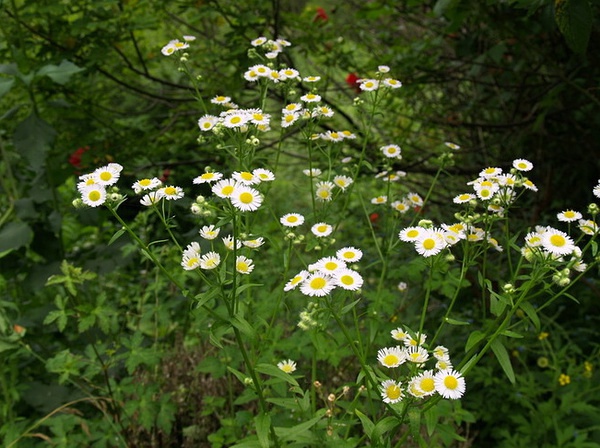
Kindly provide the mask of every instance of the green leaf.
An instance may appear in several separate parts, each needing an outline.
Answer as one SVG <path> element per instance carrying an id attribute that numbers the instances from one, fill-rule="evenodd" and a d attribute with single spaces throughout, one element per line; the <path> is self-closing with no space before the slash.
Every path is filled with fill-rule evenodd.
<path id="1" fill-rule="evenodd" d="M 14 84 L 14 78 L 0 78 L 0 97 L 4 96 L 11 89 L 13 84 Z"/>
<path id="2" fill-rule="evenodd" d="M 450 318 L 445 318 L 445 321 L 450 324 L 453 325 L 463 326 L 466 325 L 470 325 L 470 322 L 462 321 Z"/>
<path id="3" fill-rule="evenodd" d="M 68 82 L 71 76 L 86 69 L 77 66 L 71 62 L 64 59 L 58 66 L 51 64 L 47 65 L 43 67 L 37 72 L 37 76 L 47 76 L 55 82 L 59 84 L 63 85 Z"/>
<path id="4" fill-rule="evenodd" d="M 465 352 L 469 352 L 472 348 L 485 338 L 485 333 L 481 332 L 483 331 L 476 330 L 469 335 L 467 342 L 465 346 Z"/>
<path id="5" fill-rule="evenodd" d="M 241 332 L 245 335 L 252 340 L 256 339 L 256 332 L 249 322 L 242 317 L 239 313 L 230 319 L 230 323 Z"/>
<path id="6" fill-rule="evenodd" d="M 541 327 L 541 323 L 536 311 L 532 304 L 527 302 L 525 302 L 520 305 L 520 307 L 525 313 L 538 332 L 540 331 Z"/>
<path id="7" fill-rule="evenodd" d="M 491 344 L 491 348 L 495 355 L 504 372 L 511 383 L 515 385 L 515 376 L 510 359 L 509 355 L 506 349 L 502 343 L 499 339 L 495 339 Z"/>
<path id="8" fill-rule="evenodd" d="M 269 448 L 269 434 L 271 425 L 271 421 L 269 413 L 261 413 L 254 418 L 257 436 L 261 447 L 264 448 Z"/>
<path id="9" fill-rule="evenodd" d="M 353 302 L 349 304 L 344 306 L 341 311 L 340 314 L 345 314 L 350 311 L 354 308 L 356 304 L 360 302 L 360 299 L 358 299 Z"/>
<path id="10" fill-rule="evenodd" d="M 56 135 L 54 128 L 33 113 L 16 126 L 13 139 L 14 145 L 18 152 L 24 156 L 29 163 L 29 168 L 38 173 L 45 163 L 47 153 Z"/>
<path id="11" fill-rule="evenodd" d="M 560 31 L 563 35 L 567 44 L 575 53 L 584 54 L 587 49 L 592 29 L 593 17 L 593 13 L 588 0 L 555 0 L 555 20 Z"/>
<path id="12" fill-rule="evenodd" d="M 322 420 L 325 410 L 319 410 L 316 417 L 292 427 L 276 427 L 275 430 L 277 436 L 283 441 L 289 441 L 297 439 L 301 435 L 309 430 L 313 426 L 317 423 Z"/>
<path id="13" fill-rule="evenodd" d="M 7 223 L 0 231 L 0 253 L 6 254 L 22 247 L 30 244 L 34 235 L 32 230 L 29 225 L 24 222 L 17 221 Z"/>
<path id="14" fill-rule="evenodd" d="M 411 408 L 408 413 L 410 430 L 413 438 L 418 439 L 420 435 L 421 415 L 420 409 L 416 408 Z"/>
<path id="15" fill-rule="evenodd" d="M 506 330 L 501 333 L 504 337 L 505 336 L 513 338 L 523 338 L 523 335 L 520 334 L 510 330 Z"/>
<path id="16" fill-rule="evenodd" d="M 424 411 L 425 423 L 426 428 L 428 436 L 432 436 L 436 428 L 438 421 L 438 410 L 436 405 Z"/>
<path id="17" fill-rule="evenodd" d="M 375 426 L 372 435 L 372 440 L 380 440 L 381 436 L 394 428 L 398 426 L 399 422 L 396 417 L 388 416 L 379 421 Z"/>
<path id="18" fill-rule="evenodd" d="M 122 228 L 117 231 L 116 231 L 107 244 L 109 246 L 122 236 L 126 231 L 124 228 Z"/>
<path id="19" fill-rule="evenodd" d="M 294 386 L 299 387 L 299 383 L 289 374 L 283 371 L 276 366 L 271 364 L 262 363 L 255 366 L 255 370 L 260 373 L 268 375 L 273 377 L 278 378 Z"/>
<path id="20" fill-rule="evenodd" d="M 355 410 L 356 415 L 358 416 L 361 421 L 365 433 L 369 439 L 371 439 L 372 433 L 375 426 L 375 424 L 369 419 L 370 418 L 358 410 Z"/>

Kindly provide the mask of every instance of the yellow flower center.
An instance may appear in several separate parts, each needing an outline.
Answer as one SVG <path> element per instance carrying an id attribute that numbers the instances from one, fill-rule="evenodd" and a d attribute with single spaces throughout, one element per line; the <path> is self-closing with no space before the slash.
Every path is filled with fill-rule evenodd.
<path id="1" fill-rule="evenodd" d="M 564 212 L 564 216 L 567 218 L 573 218 L 575 216 L 575 212 L 570 210 Z"/>
<path id="2" fill-rule="evenodd" d="M 341 283 L 342 283 L 345 285 L 349 286 L 354 284 L 354 279 L 352 276 L 348 275 L 343 275 L 340 279 Z"/>
<path id="3" fill-rule="evenodd" d="M 400 398 L 401 394 L 401 390 L 397 385 L 393 384 L 386 387 L 386 395 L 389 399 L 394 400 Z"/>
<path id="4" fill-rule="evenodd" d="M 382 363 L 387 366 L 389 366 L 396 365 L 399 361 L 398 357 L 396 355 L 392 354 L 388 354 L 383 358 Z"/>
<path id="5" fill-rule="evenodd" d="M 237 124 L 241 122 L 242 121 L 241 117 L 237 116 L 236 116 L 232 118 L 231 121 L 232 124 Z"/>
<path id="6" fill-rule="evenodd" d="M 151 180 L 146 178 L 139 181 L 139 185 L 145 187 L 150 185 L 151 184 Z"/>
<path id="7" fill-rule="evenodd" d="M 458 380 L 453 376 L 446 376 L 444 379 L 444 384 L 447 388 L 451 390 L 455 390 L 458 386 Z"/>
<path id="8" fill-rule="evenodd" d="M 289 216 L 287 219 L 288 222 L 290 223 L 294 223 L 298 221 L 298 218 L 295 216 Z"/>
<path id="9" fill-rule="evenodd" d="M 418 236 L 419 232 L 419 231 L 415 229 L 411 229 L 413 230 L 408 231 L 406 235 L 406 236 L 410 238 L 414 238 Z"/>
<path id="10" fill-rule="evenodd" d="M 431 238 L 428 238 L 423 241 L 423 246 L 426 250 L 430 250 L 434 248 L 435 248 L 436 244 L 435 245 L 435 240 Z"/>
<path id="11" fill-rule="evenodd" d="M 112 177 L 113 177 L 111 173 L 107 171 L 105 171 L 100 174 L 100 179 L 104 181 L 108 181 L 112 179 Z"/>
<path id="12" fill-rule="evenodd" d="M 201 178 L 204 180 L 209 180 L 213 178 L 214 177 L 214 173 L 205 173 L 201 175 Z"/>
<path id="13" fill-rule="evenodd" d="M 326 232 L 328 228 L 324 225 L 321 225 L 317 227 L 317 231 L 322 233 Z"/>
<path id="14" fill-rule="evenodd" d="M 228 196 L 226 195 L 230 195 L 233 191 L 234 190 L 233 186 L 229 185 L 225 186 L 224 186 L 221 191 L 222 194 Z"/>
<path id="15" fill-rule="evenodd" d="M 176 189 L 174 187 L 170 186 L 168 187 L 166 187 L 164 191 L 165 191 L 165 194 L 171 196 L 176 194 Z"/>
<path id="16" fill-rule="evenodd" d="M 434 390 L 435 386 L 434 384 L 434 380 L 431 378 L 424 378 L 421 382 L 420 384 L 420 388 L 424 391 L 426 392 L 430 392 Z"/>
<path id="17" fill-rule="evenodd" d="M 192 257 L 194 258 L 190 258 L 187 262 L 187 266 L 190 267 L 191 267 L 197 263 L 198 263 L 199 259 L 196 257 Z"/>
<path id="18" fill-rule="evenodd" d="M 101 196 L 100 192 L 96 190 L 92 190 L 94 191 L 89 192 L 88 197 L 90 200 L 94 202 L 100 200 Z"/>
<path id="19" fill-rule="evenodd" d="M 566 241 L 564 237 L 560 235 L 552 235 L 550 238 L 550 242 L 553 246 L 560 247 L 564 246 L 566 243 Z"/>
<path id="20" fill-rule="evenodd" d="M 240 271 L 244 272 L 248 270 L 249 267 L 247 263 L 242 261 L 241 261 L 236 264 L 236 267 L 239 272 Z"/>
<path id="21" fill-rule="evenodd" d="M 343 257 L 347 259 L 352 259 L 354 257 L 354 253 L 350 251 L 347 251 L 343 253 Z"/>
<path id="22" fill-rule="evenodd" d="M 324 288 L 326 285 L 326 280 L 320 277 L 316 277 L 318 278 L 314 278 L 310 283 L 310 286 L 311 288 L 316 290 Z"/>
<path id="23" fill-rule="evenodd" d="M 253 201 L 254 197 L 251 193 L 245 192 L 243 192 L 240 196 L 239 198 L 242 203 L 247 204 L 251 203 Z"/>
<path id="24" fill-rule="evenodd" d="M 338 266 L 338 264 L 334 262 L 330 261 L 325 264 L 325 268 L 328 270 L 335 270 Z"/>

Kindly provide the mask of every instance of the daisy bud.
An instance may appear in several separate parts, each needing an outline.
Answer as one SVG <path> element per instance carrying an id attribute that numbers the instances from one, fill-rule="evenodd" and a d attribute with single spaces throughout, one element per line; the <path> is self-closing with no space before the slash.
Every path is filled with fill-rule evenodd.
<path id="1" fill-rule="evenodd" d="M 336 398 L 335 394 L 329 394 L 327 398 L 327 399 L 329 402 L 333 402 L 337 399 Z"/>
<path id="2" fill-rule="evenodd" d="M 180 59 L 180 62 L 187 62 L 188 60 L 188 58 L 184 56 L 183 55 Z"/>
<path id="3" fill-rule="evenodd" d="M 253 385 L 253 381 L 252 378 L 246 377 L 244 380 L 244 384 L 248 386 L 252 386 Z"/>
<path id="4" fill-rule="evenodd" d="M 178 71 L 183 73 L 184 71 L 185 73 L 185 68 L 183 67 L 178 67 Z"/>
<path id="5" fill-rule="evenodd" d="M 322 384 L 318 381 L 314 381 L 313 386 L 318 389 L 322 387 Z"/>
<path id="6" fill-rule="evenodd" d="M 448 254 L 444 257 L 447 262 L 451 262 L 455 261 L 455 256 L 452 254 Z"/>
<path id="7" fill-rule="evenodd" d="M 431 228 L 433 227 L 433 223 L 431 220 L 425 219 L 423 219 L 418 222 L 418 226 L 425 228 Z"/>
<path id="8" fill-rule="evenodd" d="M 85 206 L 81 198 L 77 198 L 72 201 L 72 203 L 73 207 L 79 209 L 84 208 Z"/>
<path id="9" fill-rule="evenodd" d="M 199 81 L 203 80 L 202 79 L 202 74 L 201 76 L 200 74 L 196 76 L 196 80 Z"/>
<path id="10" fill-rule="evenodd" d="M 513 284 L 509 283 L 508 283 L 503 286 L 504 293 L 505 292 L 508 294 L 513 294 L 517 291 L 516 290 Z"/>
<path id="11" fill-rule="evenodd" d="M 195 203 L 193 203 L 190 208 L 192 214 L 197 215 L 201 214 L 202 213 L 202 209 L 199 204 Z"/>
<path id="12" fill-rule="evenodd" d="M 599 206 L 595 203 L 592 203 L 588 205 L 588 213 L 589 213 L 594 216 L 600 212 L 600 210 Z"/>

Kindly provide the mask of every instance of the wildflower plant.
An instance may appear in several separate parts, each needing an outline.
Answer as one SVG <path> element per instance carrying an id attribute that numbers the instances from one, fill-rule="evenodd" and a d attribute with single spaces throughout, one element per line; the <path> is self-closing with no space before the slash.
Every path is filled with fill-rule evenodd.
<path id="1" fill-rule="evenodd" d="M 534 167 L 527 159 L 516 159 L 507 167 L 486 167 L 468 184 L 465 192 L 453 192 L 448 204 L 455 209 L 451 220 L 426 219 L 428 207 L 444 172 L 451 167 L 458 144 L 442 143 L 434 179 L 426 191 L 416 191 L 402 182 L 411 174 L 397 169 L 409 156 L 397 142 L 381 140 L 373 129 L 388 100 L 401 93 L 402 82 L 392 77 L 393 67 L 381 66 L 357 82 L 358 94 L 350 107 L 359 119 L 360 129 L 337 128 L 336 108 L 327 101 L 327 91 L 319 91 L 321 77 L 313 72 L 305 74 L 278 59 L 291 44 L 286 39 L 258 37 L 250 42 L 249 54 L 255 61 L 242 75 L 252 92 L 242 99 L 222 91 L 200 96 L 201 79 L 193 73 L 194 39 L 188 36 L 165 45 L 160 52 L 190 78 L 201 111 L 197 119 L 198 143 L 228 160 L 217 172 L 210 166 L 180 185 L 167 184 L 147 173 L 127 186 L 122 181 L 130 168 L 113 162 L 80 177 L 76 207 L 106 207 L 122 227 L 113 239 L 127 233 L 142 253 L 208 323 L 205 335 L 218 350 L 234 346 L 239 359 L 226 364 L 228 375 L 236 378 L 243 393 L 236 403 L 256 402 L 256 413 L 245 423 L 244 442 L 258 446 L 312 445 L 324 440 L 345 440 L 349 446 L 401 444 L 410 438 L 422 445 L 439 442 L 436 429 L 458 435 L 460 423 L 443 418 L 447 409 L 469 393 L 469 374 L 492 352 L 509 381 L 515 383 L 515 375 L 505 341 L 541 329 L 540 313 L 551 304 L 568 296 L 571 286 L 597 265 L 598 206 L 584 211 L 566 210 L 558 214 L 556 226 L 538 225 L 525 234 L 512 233 L 509 217 L 521 197 L 538 191 L 529 177 Z M 136 201 L 162 225 L 160 241 L 178 252 L 176 261 L 156 249 L 157 242 L 142 236 L 119 214 L 125 200 Z M 302 166 L 290 180 L 284 140 L 289 131 L 301 136 Z M 395 265 L 409 263 L 422 279 L 422 285 L 408 288 Z M 194 232 L 179 233 L 176 216 L 186 203 L 195 224 Z M 477 311 L 465 311 L 464 292 L 474 282 L 480 294 Z M 326 374 L 339 366 L 343 357 L 347 363 L 342 385 L 334 384 Z M 399 298 L 410 294 L 418 303 L 407 312 L 397 312 Z M 281 200 L 285 182 L 293 183 L 294 196 Z M 443 297 L 442 311 L 431 312 L 432 305 Z M 268 94 L 275 91 L 284 104 L 276 104 Z M 502 264 L 504 272 L 491 271 L 490 263 Z M 385 216 L 380 223 L 373 217 L 376 210 Z M 276 144 L 260 147 L 264 139 L 272 139 Z M 442 336 L 453 342 L 451 346 L 441 345 Z M 599 197 L 600 183 L 592 192 Z M 293 340 L 286 346 L 279 338 Z M 351 239 L 362 231 L 359 241 Z"/>

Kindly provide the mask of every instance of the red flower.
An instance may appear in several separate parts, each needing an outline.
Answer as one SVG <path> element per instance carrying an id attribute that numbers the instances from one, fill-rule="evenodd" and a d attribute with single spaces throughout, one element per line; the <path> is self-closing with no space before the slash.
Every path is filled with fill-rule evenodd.
<path id="1" fill-rule="evenodd" d="M 320 22 L 318 21 L 327 22 L 329 19 L 329 17 L 325 10 L 321 7 L 316 8 L 316 14 L 313 20 L 313 22 Z"/>
<path id="2" fill-rule="evenodd" d="M 166 183 L 170 177 L 171 171 L 169 168 L 165 168 L 163 171 L 162 175 L 159 179 L 164 183 Z"/>
<path id="3" fill-rule="evenodd" d="M 380 216 L 379 214 L 374 212 L 369 215 L 369 219 L 371 223 L 375 224 L 379 220 Z"/>
<path id="4" fill-rule="evenodd" d="M 356 93 L 360 93 L 361 92 L 360 88 L 360 84 L 359 82 L 360 78 L 353 72 L 352 72 L 347 75 L 345 82 L 346 81 L 347 85 L 351 87 Z"/>
<path id="5" fill-rule="evenodd" d="M 91 149 L 90 148 L 89 146 L 84 146 L 86 147 L 81 147 L 76 150 L 69 156 L 68 163 L 70 164 L 75 168 L 81 168 L 81 159 L 84 153 Z"/>

